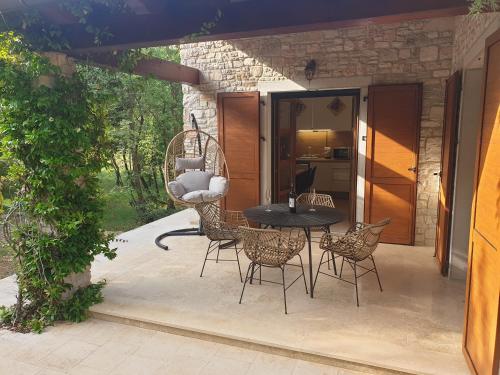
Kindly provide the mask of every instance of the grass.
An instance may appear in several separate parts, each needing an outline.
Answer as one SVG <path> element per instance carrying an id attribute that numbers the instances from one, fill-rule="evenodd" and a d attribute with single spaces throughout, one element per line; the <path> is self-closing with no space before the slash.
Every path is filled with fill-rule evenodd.
<path id="1" fill-rule="evenodd" d="M 104 193 L 104 199 L 105 203 L 104 212 L 104 230 L 112 232 L 123 232 L 134 228 L 139 225 L 139 219 L 136 211 L 130 204 L 130 194 L 126 187 L 119 187 L 115 185 L 115 181 L 113 173 L 105 170 L 100 175 L 101 187 Z"/>

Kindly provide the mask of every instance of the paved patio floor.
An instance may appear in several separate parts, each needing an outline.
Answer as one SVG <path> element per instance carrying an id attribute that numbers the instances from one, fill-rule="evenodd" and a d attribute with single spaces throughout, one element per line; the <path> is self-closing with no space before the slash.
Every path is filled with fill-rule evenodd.
<path id="1" fill-rule="evenodd" d="M 60 375 L 65 374 L 80 375 L 193 375 L 197 374 L 204 375 L 242 374 L 253 375 L 281 374 L 286 375 L 362 375 L 362 373 L 283 357 L 190 338 L 97 320 L 92 320 L 79 324 L 61 324 L 49 328 L 43 335 L 31 334 L 20 334 L 0 330 L 0 374 L 19 375 Z"/>
<path id="2" fill-rule="evenodd" d="M 107 279 L 104 303 L 93 307 L 92 312 L 100 318 L 184 334 L 218 342 L 232 342 L 245 348 L 268 348 L 267 353 L 304 353 L 305 357 L 294 354 L 295 358 L 313 358 L 351 361 L 419 374 L 468 374 L 461 350 L 461 341 L 464 295 L 464 282 L 451 281 L 439 276 L 431 248 L 381 245 L 375 254 L 384 289 L 380 293 L 374 274 L 360 279 L 360 307 L 356 308 L 354 290 L 351 285 L 325 277 L 318 279 L 314 300 L 305 294 L 303 284 L 298 282 L 288 290 L 288 315 L 284 314 L 281 287 L 273 284 L 248 286 L 242 305 L 237 304 L 242 287 L 236 266 L 233 262 L 208 263 L 203 278 L 199 276 L 208 240 L 204 237 L 173 237 L 167 240 L 172 250 L 164 251 L 155 246 L 154 237 L 167 230 L 185 227 L 195 216 L 192 211 L 187 210 L 121 235 L 122 242 L 117 242 L 118 257 L 111 262 L 102 258 L 97 259 L 92 267 L 94 280 Z M 279 280 L 281 274 L 273 270 L 264 270 L 263 278 Z M 1 292 L 9 288 L 0 288 L 0 301 L 12 298 L 12 292 Z M 235 254 L 230 250 L 223 250 L 220 257 L 229 258 Z M 293 281 L 298 270 L 291 268 L 287 278 Z M 242 270 L 246 270 L 248 262 L 241 252 Z M 313 248 L 315 266 L 318 261 L 319 249 Z"/>

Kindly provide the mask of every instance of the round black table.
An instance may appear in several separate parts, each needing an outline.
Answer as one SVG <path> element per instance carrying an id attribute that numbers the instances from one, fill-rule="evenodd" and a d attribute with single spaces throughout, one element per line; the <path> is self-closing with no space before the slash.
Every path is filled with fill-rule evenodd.
<path id="1" fill-rule="evenodd" d="M 331 225 L 340 222 L 345 219 L 346 215 L 338 209 L 324 206 L 297 205 L 297 213 L 291 213 L 287 204 L 275 204 L 268 206 L 261 206 L 245 209 L 244 212 L 245 217 L 249 220 L 265 226 L 270 226 L 276 228 L 288 227 L 289 228 L 303 228 L 308 242 L 309 266 L 310 290 L 310 297 L 314 298 L 313 270 L 311 243 L 311 228 L 324 228 L 328 233 Z M 311 206 L 316 211 L 311 211 Z M 270 211 L 265 211 L 269 207 Z"/>

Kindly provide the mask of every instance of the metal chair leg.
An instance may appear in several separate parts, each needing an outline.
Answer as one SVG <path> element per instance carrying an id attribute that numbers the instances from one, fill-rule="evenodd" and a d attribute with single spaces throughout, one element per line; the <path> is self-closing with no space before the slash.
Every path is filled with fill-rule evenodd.
<path id="1" fill-rule="evenodd" d="M 262 265 L 260 262 L 259 267 L 259 285 L 262 285 Z"/>
<path id="2" fill-rule="evenodd" d="M 357 307 L 359 307 L 358 287 L 357 276 L 357 264 L 358 263 L 354 262 L 354 268 L 353 266 L 354 271 L 355 285 L 356 293 L 356 297 Z"/>
<path id="3" fill-rule="evenodd" d="M 234 245 L 236 255 L 236 259 L 238 266 L 240 277 L 240 282 L 243 282 L 242 277 L 241 267 L 240 265 L 238 251 L 236 244 L 236 241 Z"/>
<path id="4" fill-rule="evenodd" d="M 306 280 L 303 264 L 302 258 L 301 258 L 300 254 L 298 254 L 301 266 L 302 271 L 302 275 L 304 282 L 305 286 L 306 294 L 308 294 L 307 282 Z"/>
<path id="5" fill-rule="evenodd" d="M 342 261 L 341 268 L 340 272 L 339 277 L 342 278 L 343 267 L 345 259 L 346 258 L 342 257 Z"/>
<path id="6" fill-rule="evenodd" d="M 209 245 L 208 246 L 205 258 L 200 275 L 201 278 L 203 275 L 204 270 L 208 256 L 210 252 L 213 241 L 210 241 Z"/>
<path id="7" fill-rule="evenodd" d="M 218 263 L 219 259 L 220 247 L 220 241 L 217 249 L 216 263 Z"/>
<path id="8" fill-rule="evenodd" d="M 328 251 L 327 256 L 327 262 L 328 270 L 329 270 L 331 269 L 330 264 L 330 255 Z"/>
<path id="9" fill-rule="evenodd" d="M 281 269 L 282 273 L 283 290 L 284 300 L 285 310 L 285 314 L 287 314 L 287 306 L 286 295 L 285 278 L 284 273 L 285 275 L 285 267 L 284 265 Z"/>
<path id="10" fill-rule="evenodd" d="M 376 274 L 380 289 L 381 293 L 383 291 L 381 283 L 376 265 L 374 261 L 374 259 L 372 255 L 370 255 L 370 257 L 372 261 L 374 268 L 374 270 Z"/>
<path id="11" fill-rule="evenodd" d="M 248 275 L 253 265 L 253 262 L 249 264 L 246 275 L 244 283 L 240 297 L 239 304 L 241 304 L 246 285 L 248 280 Z"/>
<path id="12" fill-rule="evenodd" d="M 320 261 L 318 265 L 318 267 L 314 282 L 313 284 L 313 288 L 315 288 L 315 286 L 320 270 L 323 260 L 325 253 L 328 253 L 328 251 L 324 251 L 322 254 Z"/>

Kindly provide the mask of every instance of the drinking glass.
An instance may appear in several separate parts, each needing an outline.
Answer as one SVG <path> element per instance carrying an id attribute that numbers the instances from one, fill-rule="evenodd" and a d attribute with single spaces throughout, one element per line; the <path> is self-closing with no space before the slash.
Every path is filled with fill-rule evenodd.
<path id="1" fill-rule="evenodd" d="M 268 189 L 266 189 L 265 195 L 266 207 L 265 211 L 267 212 L 271 212 L 271 191 L 268 187 Z"/>
<path id="2" fill-rule="evenodd" d="M 309 210 L 313 212 L 316 211 L 314 207 L 316 200 L 317 197 L 315 188 L 313 188 L 310 190 L 311 198 L 311 206 Z"/>

